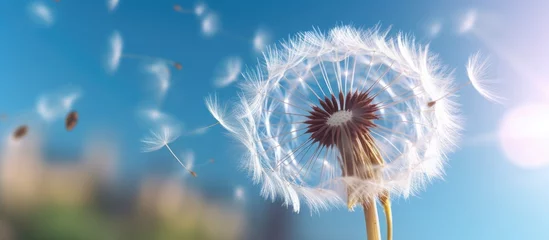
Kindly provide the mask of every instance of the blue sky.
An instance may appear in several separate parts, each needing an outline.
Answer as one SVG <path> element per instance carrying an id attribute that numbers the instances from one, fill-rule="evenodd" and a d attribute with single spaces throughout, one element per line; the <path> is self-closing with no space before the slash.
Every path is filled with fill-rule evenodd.
<path id="1" fill-rule="evenodd" d="M 3 132 L 15 121 L 30 119 L 37 99 L 41 94 L 72 86 L 81 89 L 83 96 L 75 105 L 82 118 L 74 134 L 66 134 L 61 124 L 44 124 L 42 130 L 46 137 L 47 151 L 75 154 L 81 151 L 83 139 L 99 131 L 110 132 L 120 143 L 122 161 L 120 178 L 132 180 L 146 172 L 177 174 L 180 168 L 165 152 L 140 153 L 139 140 L 147 131 L 135 115 L 138 108 L 155 104 L 149 75 L 144 70 L 142 61 L 123 60 L 117 72 L 110 75 L 105 68 L 105 59 L 109 50 L 108 40 L 113 31 L 119 31 L 125 40 L 124 52 L 164 57 L 182 63 L 183 71 L 173 71 L 172 84 L 160 109 L 180 119 L 190 129 L 215 122 L 205 107 L 203 99 L 216 91 L 223 100 L 234 97 L 237 89 L 234 85 L 218 90 L 213 85 L 216 67 L 228 56 L 241 56 L 248 67 L 254 67 L 260 55 L 254 52 L 250 43 L 241 39 L 251 39 L 258 28 L 268 29 L 275 41 L 314 27 L 325 30 L 339 24 L 351 24 L 362 27 L 370 27 L 380 23 L 383 28 L 391 26 L 393 34 L 399 30 L 413 34 L 423 43 L 431 42 L 431 49 L 439 54 L 444 63 L 455 68 L 458 81 L 466 81 L 464 66 L 469 55 L 479 50 L 495 56 L 496 67 L 503 72 L 509 68 L 487 44 L 473 37 L 456 34 L 459 16 L 473 7 L 501 20 L 501 45 L 519 48 L 540 42 L 527 39 L 538 35 L 525 29 L 529 21 L 537 21 L 533 26 L 542 27 L 545 20 L 539 9 L 544 6 L 535 2 L 518 4 L 501 1 L 412 1 L 402 0 L 380 1 L 351 0 L 329 1 L 302 0 L 254 1 L 204 1 L 220 18 L 222 33 L 212 37 L 203 37 L 200 32 L 200 22 L 195 15 L 175 13 L 171 8 L 176 2 L 184 7 L 193 7 L 196 2 L 121 0 L 115 12 L 108 12 L 105 1 L 42 1 L 53 10 L 54 24 L 48 27 L 37 23 L 29 14 L 28 7 L 32 1 L 7 0 L 0 3 L 0 113 L 9 113 L 11 122 L 0 125 Z M 495 105 L 484 100 L 471 89 L 464 89 L 460 98 L 466 120 L 464 141 L 460 149 L 450 155 L 445 180 L 437 180 L 417 197 L 396 200 L 394 204 L 395 239 L 549 239 L 548 222 L 549 208 L 545 204 L 549 199 L 549 168 L 525 170 L 509 163 L 495 141 L 471 144 L 469 140 L 477 136 L 494 132 L 505 109 L 515 104 L 522 95 L 513 90 L 528 92 L 528 88 L 520 83 L 519 74 L 499 78 L 503 94 L 511 100 L 508 106 Z M 213 128 L 204 135 L 181 138 L 171 146 L 178 151 L 189 149 L 195 151 L 198 163 L 214 157 L 217 165 L 202 169 L 199 178 L 187 181 L 206 195 L 219 199 L 229 199 L 235 185 L 245 186 L 248 198 L 245 209 L 252 219 L 259 219 L 270 202 L 260 199 L 258 188 L 250 184 L 245 173 L 239 170 L 238 159 L 240 148 L 219 128 Z M 292 239 L 364 239 L 364 222 L 361 212 L 350 213 L 343 208 L 310 216 L 306 210 L 299 215 L 289 214 L 296 231 Z M 441 33 L 435 38 L 429 38 L 426 27 L 434 21 L 442 21 Z M 524 40 L 512 32 L 524 33 Z"/>

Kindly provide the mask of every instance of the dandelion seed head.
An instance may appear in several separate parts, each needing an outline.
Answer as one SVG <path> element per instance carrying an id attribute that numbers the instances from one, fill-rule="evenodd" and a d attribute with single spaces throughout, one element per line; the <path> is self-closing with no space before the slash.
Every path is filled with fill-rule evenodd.
<path id="1" fill-rule="evenodd" d="M 229 104 L 231 114 L 227 114 L 214 97 L 207 100 L 207 105 L 213 115 L 247 150 L 242 162 L 255 183 L 261 183 L 263 197 L 271 199 L 278 198 L 298 212 L 304 203 L 314 212 L 342 205 L 352 206 L 389 193 L 393 197 L 407 197 L 422 189 L 431 179 L 442 176 L 446 153 L 453 149 L 460 132 L 459 117 L 453 95 L 438 99 L 451 91 L 454 80 L 446 67 L 440 65 L 435 55 L 430 53 L 427 47 L 416 44 L 412 37 L 401 34 L 392 37 L 376 28 L 364 30 L 342 25 L 326 33 L 316 30 L 301 33 L 266 51 L 264 67 L 243 74 L 246 81 L 242 86 L 238 101 Z M 429 103 L 436 100 L 436 104 L 428 107 Z"/>

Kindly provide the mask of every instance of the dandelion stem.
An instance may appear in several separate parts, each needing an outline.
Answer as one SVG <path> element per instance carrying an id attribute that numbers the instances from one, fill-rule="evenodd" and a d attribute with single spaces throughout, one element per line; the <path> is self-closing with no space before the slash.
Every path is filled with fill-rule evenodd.
<path id="1" fill-rule="evenodd" d="M 182 167 L 190 173 L 193 174 L 194 177 L 195 173 L 186 167 L 181 160 L 177 157 L 169 146 L 168 144 L 165 144 L 166 147 L 170 152 L 175 159 L 179 162 Z"/>
<path id="2" fill-rule="evenodd" d="M 387 235 L 387 240 L 392 240 L 393 238 L 393 230 L 392 215 L 391 204 L 390 200 L 388 196 L 381 196 L 379 199 L 384 209 L 386 221 Z"/>
<path id="3" fill-rule="evenodd" d="M 366 203 L 363 203 L 363 207 L 366 225 L 367 239 L 368 240 L 381 240 L 380 230 L 376 201 L 374 198 L 370 198 Z"/>

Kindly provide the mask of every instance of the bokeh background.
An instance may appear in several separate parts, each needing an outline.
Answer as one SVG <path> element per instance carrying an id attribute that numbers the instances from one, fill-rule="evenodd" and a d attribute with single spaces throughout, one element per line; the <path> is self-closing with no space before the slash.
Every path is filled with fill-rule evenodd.
<path id="1" fill-rule="evenodd" d="M 501 106 L 485 101 L 471 88 L 462 89 L 460 99 L 463 111 L 465 131 L 459 149 L 450 155 L 445 180 L 437 180 L 418 196 L 394 201 L 395 239 L 541 239 L 549 239 L 549 149 L 549 67 L 548 3 L 544 1 L 485 0 L 481 1 L 418 1 L 396 0 L 385 1 L 351 0 L 328 1 L 308 0 L 169 1 L 121 0 L 115 9 L 109 10 L 106 1 L 45 1 L 3 0 L 0 4 L 0 111 L 0 239 L 289 239 L 340 240 L 366 238 L 362 212 L 348 212 L 345 208 L 311 214 L 306 208 L 298 215 L 278 202 L 265 201 L 240 168 L 239 157 L 243 150 L 218 126 L 202 133 L 182 136 L 170 146 L 183 158 L 194 158 L 198 177 L 193 178 L 164 150 L 142 154 L 140 140 L 149 131 L 139 112 L 146 108 L 160 109 L 183 123 L 184 129 L 195 129 L 215 122 L 205 107 L 204 98 L 214 92 L 224 101 L 236 97 L 237 83 L 220 89 L 214 82 L 227 57 L 239 56 L 246 68 L 254 68 L 261 56 L 253 47 L 254 34 L 260 29 L 269 32 L 271 44 L 312 27 L 326 30 L 341 23 L 367 28 L 378 25 L 394 34 L 400 31 L 415 35 L 418 42 L 430 45 L 445 64 L 453 68 L 458 82 L 467 82 L 465 64 L 469 55 L 478 51 L 490 56 L 495 89 L 505 100 Z M 148 60 L 123 59 L 116 73 L 108 70 L 109 40 L 115 30 L 124 38 L 124 53 L 143 54 L 179 61 L 184 69 L 171 71 L 170 85 L 163 99 L 159 101 L 155 79 L 147 72 Z M 43 96 L 57 97 L 72 91 L 78 92 L 79 98 L 70 105 L 71 110 L 77 110 L 81 118 L 72 132 L 65 131 L 63 119 L 45 119 L 36 106 Z M 199 3 L 218 19 L 218 31 L 212 34 L 203 34 L 204 19 L 193 12 Z M 29 125 L 29 134 L 18 142 L 10 137 L 15 128 L 24 124 Z M 48 13 L 34 11 L 37 4 L 47 8 Z M 179 4 L 183 11 L 174 11 L 174 4 Z"/>

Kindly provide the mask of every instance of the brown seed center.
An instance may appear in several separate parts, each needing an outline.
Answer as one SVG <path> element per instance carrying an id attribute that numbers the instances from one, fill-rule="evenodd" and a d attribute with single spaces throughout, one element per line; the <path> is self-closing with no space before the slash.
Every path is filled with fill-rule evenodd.
<path id="1" fill-rule="evenodd" d="M 355 91 L 354 93 L 348 93 L 345 95 L 340 92 L 337 97 L 332 94 L 330 98 L 326 97 L 319 101 L 319 105 L 313 106 L 307 117 L 309 119 L 304 123 L 308 124 L 308 131 L 307 132 L 311 134 L 310 138 L 324 146 L 329 147 L 337 144 L 345 136 L 349 139 L 356 139 L 357 136 L 368 133 L 370 128 L 376 126 L 372 121 L 380 118 L 376 113 L 378 109 L 377 105 L 373 103 L 373 99 L 369 97 L 368 93 Z"/>

